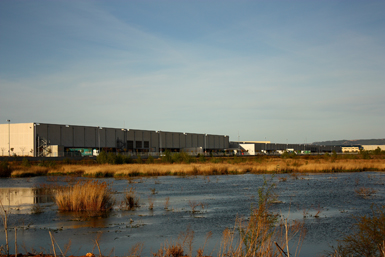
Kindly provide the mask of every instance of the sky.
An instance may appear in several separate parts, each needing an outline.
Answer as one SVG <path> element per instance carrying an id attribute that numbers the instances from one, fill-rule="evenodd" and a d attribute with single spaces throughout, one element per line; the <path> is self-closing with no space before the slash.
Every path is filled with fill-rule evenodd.
<path id="1" fill-rule="evenodd" d="M 344 0 L 300 1 L 191 0 L 165 1 L 156 0 L 104 1 L 45 1 L 1 0 L 0 5 L 0 124 L 10 119 L 12 123 L 34 122 L 77 125 L 230 135 L 230 141 L 265 140 L 277 143 L 307 143 L 328 140 L 385 138 L 385 1 Z"/>

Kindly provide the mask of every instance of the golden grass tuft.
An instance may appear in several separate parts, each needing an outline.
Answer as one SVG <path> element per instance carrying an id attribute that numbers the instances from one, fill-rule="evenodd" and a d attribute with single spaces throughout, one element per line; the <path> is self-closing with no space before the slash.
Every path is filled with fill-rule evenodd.
<path id="1" fill-rule="evenodd" d="M 86 181 L 78 181 L 75 185 L 61 188 L 54 194 L 55 201 L 58 206 L 60 211 L 76 211 L 74 212 L 89 211 L 96 212 L 103 211 L 107 211 L 111 209 L 114 203 L 111 190 L 106 182 L 101 182 L 94 180 L 90 180 Z"/>

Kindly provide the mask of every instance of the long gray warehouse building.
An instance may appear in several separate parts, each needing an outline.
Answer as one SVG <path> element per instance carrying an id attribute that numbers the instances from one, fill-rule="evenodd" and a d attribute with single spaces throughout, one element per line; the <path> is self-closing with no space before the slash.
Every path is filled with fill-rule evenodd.
<path id="1" fill-rule="evenodd" d="M 165 150 L 176 151 L 183 151 L 195 153 L 205 151 L 216 152 L 223 151 L 229 147 L 229 137 L 226 135 L 219 135 L 158 131 L 118 128 L 113 128 L 82 126 L 52 124 L 40 123 L 21 123 L 13 124 L 9 123 L 7 124 L 0 124 L 0 152 L 2 156 L 14 155 L 27 156 L 62 156 L 80 153 L 83 155 L 92 155 L 92 151 L 99 150 L 126 153 L 158 153 Z"/>

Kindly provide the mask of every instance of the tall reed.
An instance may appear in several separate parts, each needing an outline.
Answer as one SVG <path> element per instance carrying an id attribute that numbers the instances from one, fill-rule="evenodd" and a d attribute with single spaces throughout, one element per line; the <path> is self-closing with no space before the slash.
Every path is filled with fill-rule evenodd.
<path id="1" fill-rule="evenodd" d="M 263 204 L 252 210 L 250 218 L 247 222 L 241 218 L 237 218 L 235 227 L 233 230 L 227 229 L 223 232 L 223 236 L 219 252 L 217 257 L 238 256 L 256 257 L 289 256 L 299 256 L 300 251 L 304 237 L 306 233 L 303 222 L 294 221 L 290 222 L 282 217 L 280 221 L 278 222 L 275 216 L 268 212 L 267 205 Z M 295 237 L 299 238 L 295 250 L 289 248 L 289 242 Z"/>
<path id="2" fill-rule="evenodd" d="M 73 211 L 77 212 L 84 211 L 107 211 L 111 209 L 114 203 L 111 190 L 106 182 L 100 182 L 96 180 L 88 180 L 86 181 L 78 181 L 75 185 L 62 188 L 58 190 L 55 194 L 55 201 L 58 206 L 60 211 Z"/>

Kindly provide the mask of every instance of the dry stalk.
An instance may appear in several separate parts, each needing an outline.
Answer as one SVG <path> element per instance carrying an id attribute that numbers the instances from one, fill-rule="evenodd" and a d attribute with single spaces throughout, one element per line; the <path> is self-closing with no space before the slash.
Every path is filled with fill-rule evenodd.
<path id="1" fill-rule="evenodd" d="M 49 233 L 52 245 L 54 254 L 55 257 L 57 257 L 56 253 L 55 246 L 53 238 L 51 231 L 49 231 Z"/>
<path id="2" fill-rule="evenodd" d="M 97 239 L 96 238 L 95 242 L 97 246 L 99 252 L 99 256 L 102 257 L 102 255 L 100 247 Z"/>
<path id="3" fill-rule="evenodd" d="M 149 210 L 151 210 L 152 211 L 154 207 L 153 197 L 152 199 L 152 197 L 148 197 L 149 205 Z"/>
<path id="4" fill-rule="evenodd" d="M 17 229 L 15 226 L 15 257 L 17 257 L 18 254 L 17 249 Z"/>
<path id="5" fill-rule="evenodd" d="M 168 210 L 170 197 L 167 197 L 165 200 L 164 209 L 167 210 Z"/>
<path id="6" fill-rule="evenodd" d="M 65 255 L 56 241 L 53 236 L 50 230 L 49 233 L 51 240 L 52 245 L 54 253 L 54 256 L 57 257 L 55 247 L 55 242 L 57 246 L 63 257 L 65 257 Z"/>
<path id="7" fill-rule="evenodd" d="M 195 209 L 195 208 L 200 205 L 200 203 L 196 201 L 193 201 L 189 200 L 189 204 L 191 208 L 191 212 L 194 213 L 198 211 Z"/>
<path id="8" fill-rule="evenodd" d="M 0 199 L 1 210 L 2 208 L 3 213 L 1 215 L 2 220 L 3 220 L 5 236 L 6 240 L 6 251 L 8 257 L 9 255 L 9 251 L 8 234 L 8 224 L 9 206 L 11 205 L 8 205 L 8 214 L 4 207 L 2 202 Z"/>

